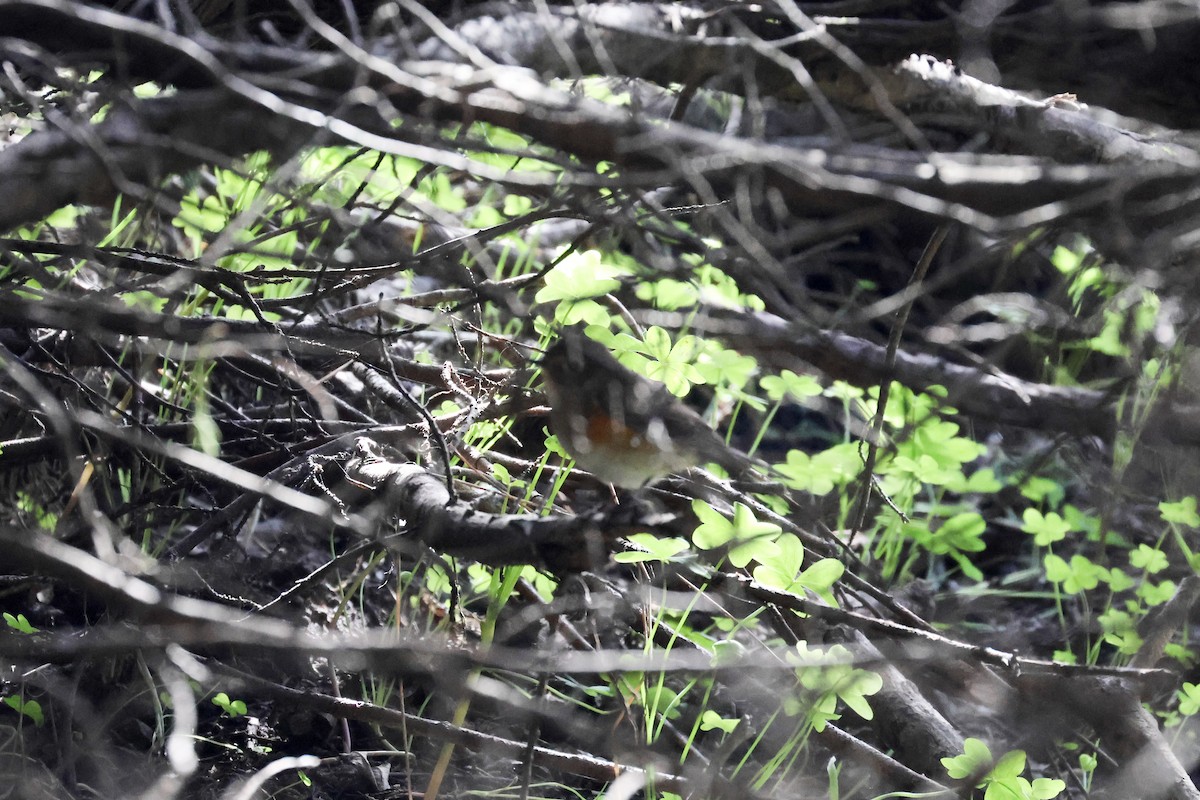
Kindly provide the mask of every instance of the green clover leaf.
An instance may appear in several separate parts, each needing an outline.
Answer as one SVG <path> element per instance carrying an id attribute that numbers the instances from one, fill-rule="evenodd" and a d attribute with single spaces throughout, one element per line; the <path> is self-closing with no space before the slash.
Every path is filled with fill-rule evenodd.
<path id="1" fill-rule="evenodd" d="M 1128 555 L 1131 566 L 1145 570 L 1149 574 L 1154 574 L 1168 568 L 1168 557 L 1159 549 L 1150 547 L 1143 543 Z"/>
<path id="2" fill-rule="evenodd" d="M 1177 697 L 1179 700 L 1179 709 L 1180 713 L 1186 716 L 1191 716 L 1196 714 L 1200 709 L 1200 685 L 1192 683 L 1185 682 L 1177 693 Z"/>
<path id="3" fill-rule="evenodd" d="M 689 546 L 686 540 L 676 537 L 660 537 L 645 532 L 628 536 L 628 541 L 642 549 L 625 551 L 614 555 L 614 560 L 620 563 L 640 563 L 653 561 L 663 563 L 674 561 L 676 555 L 687 550 Z"/>
<path id="4" fill-rule="evenodd" d="M 1055 512 L 1050 512 L 1044 515 L 1038 510 L 1028 507 L 1023 513 L 1023 523 L 1022 530 L 1033 535 L 1038 546 L 1048 546 L 1054 542 L 1062 540 L 1070 529 L 1070 524 Z"/>
<path id="5" fill-rule="evenodd" d="M 621 286 L 618 278 L 626 272 L 612 264 L 604 263 L 599 250 L 586 250 L 570 253 L 545 275 L 544 286 L 535 294 L 535 302 L 542 303 L 580 300 L 601 296 L 616 290 Z"/>
<path id="6" fill-rule="evenodd" d="M 790 370 L 785 370 L 778 375 L 771 375 L 763 377 L 760 381 L 760 385 L 767 395 L 768 399 L 774 402 L 781 402 L 788 397 L 798 400 L 818 396 L 822 393 L 824 387 L 811 375 L 800 375 Z"/>
<path id="7" fill-rule="evenodd" d="M 1174 503 L 1161 502 L 1158 507 L 1163 520 L 1170 523 L 1176 523 L 1192 527 L 1200 527 L 1200 514 L 1197 514 L 1197 499 L 1193 496 L 1187 496 Z"/>

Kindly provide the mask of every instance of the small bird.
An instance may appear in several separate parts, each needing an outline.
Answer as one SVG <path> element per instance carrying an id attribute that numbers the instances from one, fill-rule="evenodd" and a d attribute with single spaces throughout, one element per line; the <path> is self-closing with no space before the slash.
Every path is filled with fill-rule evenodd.
<path id="1" fill-rule="evenodd" d="M 602 480 L 621 488 L 638 489 L 675 472 L 709 462 L 717 463 L 736 476 L 756 466 L 750 458 L 727 445 L 702 417 L 670 393 L 664 385 L 640 375 L 621 364 L 605 346 L 587 337 L 578 328 L 566 328 L 541 359 L 545 391 L 551 408 L 550 420 L 553 431 L 578 464 Z"/>

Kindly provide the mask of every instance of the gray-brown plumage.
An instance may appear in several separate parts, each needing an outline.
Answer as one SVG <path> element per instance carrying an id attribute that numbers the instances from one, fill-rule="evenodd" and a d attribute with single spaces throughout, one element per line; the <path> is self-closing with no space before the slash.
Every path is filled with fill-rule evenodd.
<path id="1" fill-rule="evenodd" d="M 567 328 L 543 356 L 542 363 L 545 390 L 551 406 L 551 428 L 578 464 L 599 478 L 622 488 L 638 488 L 676 471 L 714 461 L 736 476 L 754 466 L 747 456 L 729 447 L 704 421 L 702 417 L 671 394 L 664 385 L 641 376 L 621 364 L 606 347 L 573 328 Z"/>

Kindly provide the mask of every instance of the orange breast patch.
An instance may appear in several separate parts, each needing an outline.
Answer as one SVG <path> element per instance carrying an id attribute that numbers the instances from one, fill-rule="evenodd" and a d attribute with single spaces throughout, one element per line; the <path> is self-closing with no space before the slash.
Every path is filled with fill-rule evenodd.
<path id="1" fill-rule="evenodd" d="M 604 414 L 594 414 L 589 417 L 586 432 L 586 436 L 595 448 L 612 451 L 645 452 L 652 453 L 658 450 L 643 434 Z"/>

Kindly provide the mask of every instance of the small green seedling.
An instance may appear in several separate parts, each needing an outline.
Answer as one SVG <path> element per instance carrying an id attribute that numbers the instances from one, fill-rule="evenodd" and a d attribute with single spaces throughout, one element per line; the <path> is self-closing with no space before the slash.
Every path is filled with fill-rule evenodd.
<path id="1" fill-rule="evenodd" d="M 212 703 L 221 708 L 226 715 L 234 718 L 245 716 L 248 710 L 246 703 L 241 700 L 231 700 L 225 692 L 220 692 L 212 698 Z"/>
<path id="2" fill-rule="evenodd" d="M 21 633 L 30 634 L 37 633 L 38 629 L 31 625 L 23 613 L 15 616 L 5 611 L 2 616 L 9 627 Z"/>
<path id="3" fill-rule="evenodd" d="M 13 695 L 3 699 L 4 704 L 15 710 L 21 715 L 30 719 L 37 727 L 41 727 L 44 723 L 44 715 L 40 703 L 34 700 L 26 700 L 19 696 Z"/>
<path id="4" fill-rule="evenodd" d="M 984 800 L 1049 800 L 1059 795 L 1065 788 L 1065 783 L 1059 779 L 1038 778 L 1031 782 L 1020 775 L 1025 769 L 1026 753 L 1021 750 L 1010 751 L 995 761 L 987 745 L 979 739 L 969 738 L 964 743 L 964 753 L 959 756 L 941 759 L 950 777 L 959 780 L 971 777 L 983 777 L 976 786 L 985 789 Z"/>

